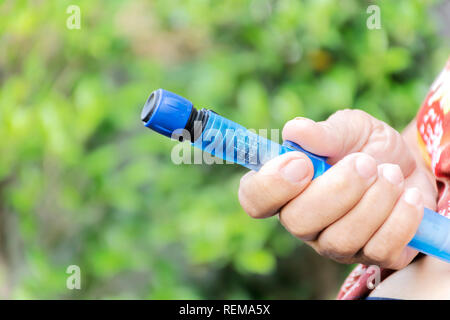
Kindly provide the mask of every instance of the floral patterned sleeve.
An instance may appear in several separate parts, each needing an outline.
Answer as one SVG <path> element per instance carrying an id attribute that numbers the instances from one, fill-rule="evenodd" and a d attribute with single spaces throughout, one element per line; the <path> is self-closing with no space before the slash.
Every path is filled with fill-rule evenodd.
<path id="1" fill-rule="evenodd" d="M 449 190 L 450 182 L 450 89 L 450 59 L 446 66 L 432 86 L 417 116 L 418 139 L 420 148 L 426 161 L 430 166 L 436 178 L 438 187 L 438 203 L 437 205 L 439 213 L 447 217 L 450 215 L 450 194 Z"/>

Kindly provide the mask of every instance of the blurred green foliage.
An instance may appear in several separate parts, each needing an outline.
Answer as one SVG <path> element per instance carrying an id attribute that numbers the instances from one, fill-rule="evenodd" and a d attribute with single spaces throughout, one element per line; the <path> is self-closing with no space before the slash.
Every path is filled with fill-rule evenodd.
<path id="1" fill-rule="evenodd" d="M 162 87 L 188 97 L 199 106 L 213 106 L 216 111 L 251 128 L 281 128 L 286 121 L 298 115 L 321 121 L 338 109 L 350 107 L 360 108 L 400 129 L 413 118 L 431 82 L 448 57 L 448 48 L 439 37 L 430 8 L 436 1 L 404 0 L 380 1 L 382 29 L 369 31 L 366 26 L 368 1 L 350 0 L 261 0 L 67 1 L 45 1 L 3 0 L 0 6 L 0 296 L 15 298 L 332 298 L 350 266 L 341 266 L 318 257 L 280 227 L 276 218 L 259 221 L 250 220 L 240 208 L 237 198 L 238 180 L 245 170 L 237 166 L 174 165 L 170 160 L 170 152 L 175 143 L 144 128 L 139 119 L 141 107 L 152 90 Z M 82 289 L 70 291 L 66 287 L 66 267 L 79 264 L 82 274 Z M 72 3 L 81 7 L 81 30 L 66 29 L 67 8 Z"/>

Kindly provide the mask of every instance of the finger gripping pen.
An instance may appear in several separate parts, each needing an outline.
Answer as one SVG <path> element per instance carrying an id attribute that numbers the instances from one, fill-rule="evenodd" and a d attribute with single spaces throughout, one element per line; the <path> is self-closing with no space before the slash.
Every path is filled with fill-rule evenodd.
<path id="1" fill-rule="evenodd" d="M 314 174 L 313 179 L 321 175 L 332 166 L 326 162 L 326 158 L 310 153 L 291 141 L 284 141 L 282 145 L 261 136 L 232 121 L 221 116 L 210 110 L 205 109 L 197 110 L 190 101 L 169 91 L 159 89 L 151 93 L 142 110 L 141 119 L 147 127 L 170 138 L 180 140 L 189 139 L 194 146 L 226 161 L 239 164 L 253 170 L 257 171 L 268 161 L 279 155 L 293 151 L 300 151 L 307 155 L 314 165 Z M 434 256 L 450 263 L 450 220 L 425 207 L 422 221 L 413 239 L 409 242 L 409 246 L 428 255 Z"/>

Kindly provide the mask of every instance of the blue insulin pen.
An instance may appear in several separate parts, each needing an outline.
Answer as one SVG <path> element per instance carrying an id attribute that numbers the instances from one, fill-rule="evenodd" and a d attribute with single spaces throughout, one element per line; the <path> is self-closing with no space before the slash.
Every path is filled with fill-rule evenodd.
<path id="1" fill-rule="evenodd" d="M 291 141 L 285 141 L 282 145 L 261 136 L 230 120 L 225 118 L 210 110 L 205 109 L 197 110 L 190 101 L 169 91 L 158 89 L 151 94 L 144 106 L 141 115 L 141 119 L 145 126 L 168 137 L 182 141 L 186 139 L 190 140 L 192 145 L 228 162 L 236 163 L 256 171 L 260 169 L 266 162 L 279 155 L 292 151 L 299 151 L 305 153 L 311 160 L 315 170 L 313 179 L 323 174 L 331 166 L 326 162 L 326 158 L 310 153 Z M 436 257 L 450 263 L 450 220 L 425 207 L 423 219 L 413 239 L 409 242 L 409 246 L 423 253 Z"/>

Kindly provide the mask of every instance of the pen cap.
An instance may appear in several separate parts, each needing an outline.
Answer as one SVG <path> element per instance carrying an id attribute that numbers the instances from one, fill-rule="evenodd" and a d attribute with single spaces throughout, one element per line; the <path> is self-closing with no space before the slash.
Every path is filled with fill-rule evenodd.
<path id="1" fill-rule="evenodd" d="M 141 120 L 144 122 L 145 126 L 153 130 L 170 138 L 175 131 L 184 129 L 190 117 L 194 105 L 188 100 L 171 92 L 162 89 L 158 89 L 151 93 L 144 106 L 141 115 Z"/>

